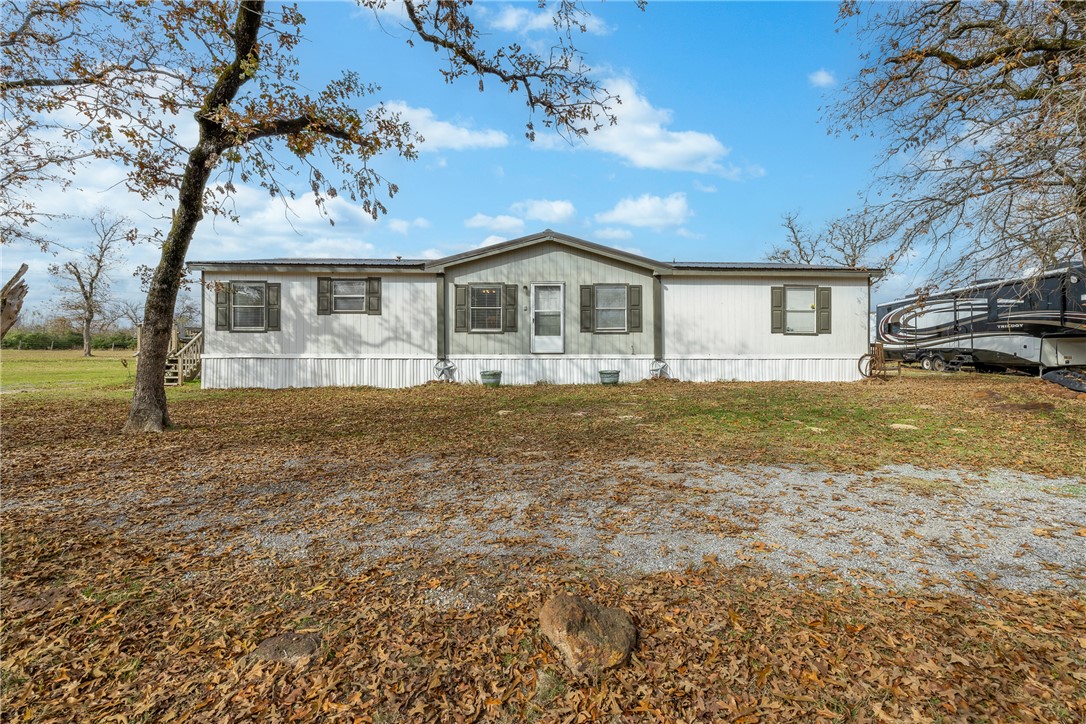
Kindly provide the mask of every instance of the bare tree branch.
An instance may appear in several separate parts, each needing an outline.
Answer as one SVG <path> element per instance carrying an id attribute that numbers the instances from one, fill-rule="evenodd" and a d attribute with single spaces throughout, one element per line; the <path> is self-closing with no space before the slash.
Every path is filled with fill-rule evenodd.
<path id="1" fill-rule="evenodd" d="M 886 145 L 870 195 L 870 210 L 896 231 L 892 258 L 918 251 L 940 267 L 940 276 L 956 279 L 1021 271 L 1076 259 L 1086 263 L 1086 4 L 1021 0 L 976 3 L 945 0 L 936 2 L 871 4 L 860 30 L 864 44 L 875 48 L 861 71 L 826 115 L 836 133 L 867 133 L 885 139 Z M 842 3 L 842 19 L 860 13 L 857 3 Z"/>

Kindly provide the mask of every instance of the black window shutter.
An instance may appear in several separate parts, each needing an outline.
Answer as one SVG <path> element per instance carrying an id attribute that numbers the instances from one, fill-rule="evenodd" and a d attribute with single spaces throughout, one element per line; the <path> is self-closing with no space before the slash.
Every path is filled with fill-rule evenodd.
<path id="1" fill-rule="evenodd" d="M 628 285 L 627 294 L 627 332 L 642 332 L 643 327 L 642 322 L 642 285 Z"/>
<path id="2" fill-rule="evenodd" d="M 367 314 L 376 315 L 380 315 L 382 307 L 381 296 L 381 290 L 382 288 L 381 279 L 377 277 L 372 277 L 367 279 L 366 286 L 366 302 Z"/>
<path id="3" fill-rule="evenodd" d="M 266 327 L 268 331 L 280 331 L 281 305 L 281 283 L 268 283 L 266 293 L 267 314 L 266 319 L 267 324 Z"/>
<path id="4" fill-rule="evenodd" d="M 503 310 L 503 332 L 517 332 L 517 305 L 518 289 L 516 284 L 509 284 L 504 285 Z"/>
<path id="5" fill-rule="evenodd" d="M 829 287 L 817 287 L 817 330 L 818 334 L 827 334 L 831 333 L 831 295 L 832 289 Z"/>
<path id="6" fill-rule="evenodd" d="M 230 303 L 231 291 L 229 283 L 216 283 L 215 322 L 215 329 L 218 331 L 230 331 Z"/>
<path id="7" fill-rule="evenodd" d="M 591 285 L 582 285 L 580 288 L 580 328 L 581 332 L 594 332 L 594 287 Z"/>
<path id="8" fill-rule="evenodd" d="M 784 333 L 784 287 L 771 287 L 771 333 Z"/>
<path id="9" fill-rule="evenodd" d="M 454 314 L 454 332 L 468 332 L 468 293 L 469 289 L 467 285 L 455 285 Z"/>
<path id="10" fill-rule="evenodd" d="M 325 277 L 317 277 L 317 315 L 330 315 L 332 310 L 332 282 L 331 278 Z"/>

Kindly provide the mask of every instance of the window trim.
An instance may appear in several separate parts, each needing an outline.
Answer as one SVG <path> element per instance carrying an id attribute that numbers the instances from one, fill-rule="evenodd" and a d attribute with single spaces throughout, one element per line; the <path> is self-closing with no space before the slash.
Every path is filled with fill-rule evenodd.
<path id="1" fill-rule="evenodd" d="M 622 283 L 598 283 L 593 285 L 593 334 L 629 334 L 629 297 L 630 293 L 628 284 Z M 622 289 L 624 294 L 624 304 L 620 307 L 599 307 L 599 301 L 600 297 L 599 292 L 601 288 Z M 623 311 L 623 323 L 621 328 L 600 328 L 598 323 L 599 319 L 599 313 L 601 309 L 607 311 Z"/>
<path id="2" fill-rule="evenodd" d="M 473 283 L 468 285 L 468 302 L 467 306 L 468 326 L 468 333 L 475 334 L 500 334 L 504 332 L 504 300 L 505 284 L 498 282 L 493 283 Z M 496 328 L 476 328 L 473 324 L 474 318 L 472 313 L 473 309 L 498 309 L 498 324 Z M 497 305 L 493 307 L 481 307 L 473 305 L 473 292 L 477 289 L 496 289 L 498 294 L 497 299 Z"/>
<path id="3" fill-rule="evenodd" d="M 818 285 L 788 285 L 784 285 L 783 304 L 783 334 L 791 336 L 819 336 L 818 297 Z M 802 314 L 807 314 L 808 310 L 789 310 L 789 290 L 810 290 L 813 295 L 814 303 L 813 307 L 809 312 L 814 322 L 812 331 L 808 332 L 789 331 L 789 325 L 788 321 L 790 312 Z"/>
<path id="4" fill-rule="evenodd" d="M 330 298 L 330 314 L 369 314 L 368 307 L 368 290 L 369 282 L 368 278 L 331 278 L 330 290 L 329 294 Z M 349 295 L 345 294 L 337 295 L 335 290 L 337 282 L 358 282 L 362 284 L 364 292 L 360 295 Z M 340 310 L 336 309 L 336 302 L 337 296 L 343 298 L 362 299 L 362 308 L 358 309 Z"/>
<path id="5" fill-rule="evenodd" d="M 264 333 L 268 331 L 268 282 L 257 280 L 231 280 L 230 285 L 230 294 L 229 298 L 230 312 L 230 332 L 243 333 Z M 263 303 L 259 305 L 236 305 L 234 296 L 238 285 L 247 285 L 260 286 L 262 290 Z M 239 308 L 260 308 L 262 312 L 262 327 L 238 327 L 235 323 L 235 312 Z"/>

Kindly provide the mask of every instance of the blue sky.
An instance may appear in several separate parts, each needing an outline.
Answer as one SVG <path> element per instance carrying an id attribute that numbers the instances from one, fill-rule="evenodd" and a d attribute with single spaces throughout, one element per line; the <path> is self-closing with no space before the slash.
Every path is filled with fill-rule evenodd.
<path id="1" fill-rule="evenodd" d="M 781 215 L 796 210 L 812 227 L 858 206 L 879 150 L 878 140 L 838 138 L 828 135 L 819 110 L 858 69 L 860 52 L 852 26 L 837 32 L 836 2 L 656 2 L 644 12 L 625 1 L 587 5 L 594 15 L 589 32 L 577 41 L 597 77 L 622 97 L 618 126 L 574 144 L 542 130 L 534 144 L 523 138 L 527 111 L 522 99 L 492 84 L 481 94 L 474 79 L 447 85 L 438 71 L 441 58 L 420 45 L 411 48 L 394 12 L 377 17 L 347 2 L 302 2 L 308 42 L 301 49 L 304 82 L 314 89 L 346 67 L 383 86 L 378 98 L 398 108 L 426 139 L 417 160 L 379 158 L 375 166 L 401 189 L 376 223 L 341 198 L 330 205 L 334 227 L 302 196 L 288 209 L 255 188 L 239 190 L 240 224 L 206 219 L 194 239 L 188 260 L 263 258 L 277 256 L 434 257 L 549 228 L 660 259 L 750 261 L 762 259 L 782 236 Z M 76 188 L 49 200 L 61 208 L 88 216 L 103 205 L 149 227 L 160 210 L 141 204 L 117 185 L 119 170 L 106 165 L 85 169 Z M 476 5 L 477 22 L 497 42 L 517 41 L 529 47 L 549 41 L 546 15 L 533 3 L 482 2 Z M 30 308 L 46 311 L 56 291 L 44 269 L 54 258 L 14 244 L 3 248 L 2 268 L 5 279 L 24 259 L 32 265 Z M 114 273 L 116 291 L 123 296 L 139 296 L 130 268 L 156 262 L 156 249 L 126 248 L 127 268 Z M 89 223 L 73 219 L 53 226 L 52 235 L 72 245 L 88 235 Z M 913 288 L 920 281 L 904 274 L 880 286 L 876 297 L 891 297 Z"/>

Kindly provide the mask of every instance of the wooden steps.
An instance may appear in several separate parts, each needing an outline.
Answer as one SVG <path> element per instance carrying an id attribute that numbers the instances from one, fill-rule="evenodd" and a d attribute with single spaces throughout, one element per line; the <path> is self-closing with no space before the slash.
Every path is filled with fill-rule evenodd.
<path id="1" fill-rule="evenodd" d="M 164 384 L 168 386 L 178 386 L 198 377 L 200 373 L 202 357 L 202 332 L 199 332 L 180 349 L 168 355 L 164 377 Z"/>

